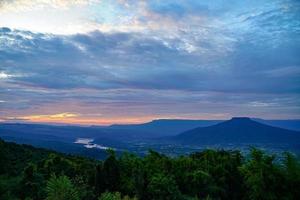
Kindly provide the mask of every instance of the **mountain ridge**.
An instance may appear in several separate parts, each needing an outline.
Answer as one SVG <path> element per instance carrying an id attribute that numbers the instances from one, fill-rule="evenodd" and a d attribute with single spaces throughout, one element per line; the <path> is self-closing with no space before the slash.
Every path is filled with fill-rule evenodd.
<path id="1" fill-rule="evenodd" d="M 246 117 L 235 117 L 230 120 L 222 122 L 218 124 L 206 127 L 201 127 L 186 131 L 174 137 L 175 140 L 185 144 L 210 144 L 235 143 L 277 143 L 300 144 L 300 131 L 295 131 L 289 130 L 278 127 L 268 125 L 258 122 Z"/>

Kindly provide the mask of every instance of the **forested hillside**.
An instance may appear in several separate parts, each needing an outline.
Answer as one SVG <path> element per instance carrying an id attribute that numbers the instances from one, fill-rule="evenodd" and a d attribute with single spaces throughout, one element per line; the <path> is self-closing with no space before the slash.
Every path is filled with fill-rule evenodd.
<path id="1" fill-rule="evenodd" d="M 150 150 L 148 155 L 144 157 L 139 157 L 135 155 L 126 153 L 116 158 L 114 151 L 108 151 L 108 158 L 103 161 L 95 160 L 58 153 L 25 145 L 18 145 L 0 140 L 0 199 L 7 200 L 17 199 L 78 200 L 114 200 L 147 199 L 163 200 L 220 199 L 226 199 L 230 200 L 239 199 L 264 200 L 271 199 L 300 199 L 300 168 L 299 161 L 288 152 L 280 159 L 256 149 L 252 150 L 249 156 L 245 157 L 238 151 L 222 151 L 208 150 L 185 156 L 172 158 Z"/>

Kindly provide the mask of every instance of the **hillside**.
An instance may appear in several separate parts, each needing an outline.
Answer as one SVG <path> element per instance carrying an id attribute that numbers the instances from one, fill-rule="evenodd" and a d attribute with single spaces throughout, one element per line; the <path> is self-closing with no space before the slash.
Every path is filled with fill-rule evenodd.
<path id="1" fill-rule="evenodd" d="M 150 122 L 139 124 L 129 124 L 119 125 L 117 124 L 109 126 L 109 128 L 125 130 L 136 130 L 153 133 L 157 136 L 164 136 L 175 135 L 188 130 L 198 127 L 204 127 L 216 124 L 222 121 L 220 120 L 194 120 L 174 119 L 157 119 L 159 120 L 154 120 Z"/>
<path id="2" fill-rule="evenodd" d="M 81 137 L 88 138 L 93 138 L 97 140 L 112 140 L 120 142 L 127 140 L 136 140 L 154 138 L 169 135 L 175 135 L 184 131 L 199 127 L 212 125 L 217 123 L 220 121 L 208 120 L 155 120 L 147 123 L 137 124 L 102 126 L 87 126 L 89 127 L 67 125 L 61 126 L 57 125 L 35 124 L 7 123 L 0 123 L 0 137 L 8 137 L 18 139 L 37 139 L 47 141 L 55 141 L 72 142 Z"/>
<path id="3" fill-rule="evenodd" d="M 289 130 L 300 131 L 300 121 L 299 119 L 281 120 L 268 120 L 256 118 L 251 118 L 252 120 L 268 125 L 281 128 L 287 129 Z"/>
<path id="4" fill-rule="evenodd" d="M 136 200 L 155 200 L 160 199 L 183 200 L 217 199 L 232 200 L 247 199 L 251 196 L 255 199 L 284 199 L 292 200 L 300 197 L 299 189 L 300 183 L 300 168 L 299 161 L 290 154 L 285 154 L 279 163 L 274 156 L 270 156 L 259 150 L 253 149 L 250 155 L 245 157 L 238 151 L 223 151 L 207 150 L 180 157 L 170 157 L 151 151 L 144 157 L 139 157 L 133 154 L 124 154 L 117 158 L 112 150 L 105 161 L 92 160 L 82 157 L 72 156 L 34 147 L 27 145 L 18 145 L 14 143 L 7 143 L 0 139 L 0 199 L 7 200 L 19 199 L 50 200 Z"/>
<path id="5" fill-rule="evenodd" d="M 244 143 L 253 144 L 259 143 L 270 144 L 287 144 L 300 145 L 300 132 L 289 130 L 271 126 L 257 122 L 248 118 L 232 118 L 232 119 L 218 124 L 207 127 L 201 127 L 187 131 L 178 135 L 174 137 L 175 140 L 185 144 L 229 144 L 227 143 L 238 144 Z"/>
<path id="6" fill-rule="evenodd" d="M 265 123 L 271 121 L 265 120 L 261 123 L 257 122 L 259 119 L 252 120 L 248 118 L 241 119 L 235 117 L 234 120 L 225 121 L 209 120 L 181 120 L 167 119 L 155 120 L 147 123 L 130 125 L 94 126 L 85 127 L 81 126 L 60 126 L 37 124 L 0 123 L 0 138 L 7 141 L 11 141 L 23 144 L 30 144 L 38 147 L 42 147 L 67 153 L 101 159 L 105 157 L 105 152 L 99 146 L 110 147 L 120 152 L 125 151 L 134 152 L 140 155 L 145 154 L 148 149 L 154 149 L 169 155 L 180 155 L 208 147 L 215 148 L 238 149 L 242 151 L 248 151 L 249 146 L 257 146 L 273 152 L 291 151 L 298 154 L 300 151 L 299 136 L 299 132 L 292 131 L 266 125 Z M 73 143 L 80 138 L 85 138 L 91 140 L 94 145 L 93 148 L 86 148 L 83 144 Z M 280 122 L 284 125 L 292 125 L 297 128 L 297 120 L 292 121 L 284 120 L 276 120 L 271 122 L 277 124 Z M 183 147 L 180 145 L 187 144 Z M 179 135 L 177 134 L 185 132 Z"/>

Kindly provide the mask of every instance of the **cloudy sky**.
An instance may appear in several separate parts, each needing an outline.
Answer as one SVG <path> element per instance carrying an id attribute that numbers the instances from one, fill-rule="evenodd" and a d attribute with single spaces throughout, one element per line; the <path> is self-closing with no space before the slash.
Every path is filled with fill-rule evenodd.
<path id="1" fill-rule="evenodd" d="M 270 119 L 293 119 L 300 118 L 300 1 L 296 0 L 198 0 L 73 0 L 0 0 L 0 121 L 10 121 L 87 124 L 136 123 L 159 118 L 217 119 L 227 119 L 233 116 L 246 116 Z"/>

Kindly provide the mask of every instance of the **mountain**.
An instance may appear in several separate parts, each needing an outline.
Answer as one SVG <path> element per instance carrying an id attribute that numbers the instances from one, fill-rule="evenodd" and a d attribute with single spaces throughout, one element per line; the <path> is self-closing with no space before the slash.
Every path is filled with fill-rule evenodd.
<path id="1" fill-rule="evenodd" d="M 190 130 L 182 133 L 174 137 L 175 140 L 183 144 L 243 144 L 256 144 L 260 143 L 265 144 L 283 144 L 300 145 L 300 132 L 289 130 L 284 129 L 263 124 L 250 119 L 251 118 L 232 118 L 232 119 L 218 124 L 207 127 L 201 127 Z"/>
<path id="2" fill-rule="evenodd" d="M 98 128 L 90 127 L 68 126 L 60 126 L 37 124 L 18 124 L 2 123 L 0 126 L 0 137 L 6 141 L 10 141 L 15 142 L 21 144 L 28 144 L 49 149 L 58 151 L 60 152 L 86 156 L 96 158 L 102 158 L 106 155 L 105 150 L 97 148 L 85 148 L 84 144 L 79 144 L 73 143 L 79 138 L 91 138 L 98 142 L 96 144 L 112 147 L 116 146 L 120 147 L 124 146 L 122 142 L 125 138 L 132 140 L 139 134 L 134 131 L 128 131 L 110 130 Z"/>
<path id="3" fill-rule="evenodd" d="M 278 121 L 272 122 L 264 119 L 262 123 L 258 122 L 261 119 L 252 120 L 248 118 L 234 118 L 228 121 L 210 120 L 195 120 L 165 119 L 155 120 L 147 123 L 130 125 L 92 126 L 87 127 L 77 126 L 34 124 L 0 123 L 0 137 L 7 141 L 13 141 L 18 143 L 35 145 L 34 146 L 47 148 L 67 153 L 85 155 L 93 151 L 97 154 L 98 151 L 104 151 L 99 147 L 110 147 L 120 151 L 133 151 L 137 153 L 145 152 L 149 149 L 155 149 L 172 155 L 194 151 L 194 147 L 186 146 L 182 149 L 181 144 L 195 145 L 195 147 L 212 144 L 222 148 L 229 144 L 263 144 L 262 147 L 271 148 L 276 144 L 285 144 L 278 147 L 283 150 L 291 150 L 285 146 L 295 145 L 291 151 L 295 149 L 300 152 L 299 132 L 284 129 L 267 125 L 266 123 L 278 123 Z M 92 141 L 95 149 L 86 149 L 84 144 L 74 144 L 80 138 L 84 138 Z M 282 123 L 286 125 L 290 123 Z"/>
<path id="4" fill-rule="evenodd" d="M 175 135 L 181 132 L 200 126 L 215 124 L 218 121 L 186 120 L 156 120 L 151 122 L 142 124 L 130 125 L 95 126 L 86 127 L 78 126 L 35 124 L 7 123 L 0 123 L 0 138 L 22 144 L 30 144 L 38 147 L 42 147 L 66 153 L 85 155 L 90 155 L 86 152 L 99 151 L 104 151 L 101 149 L 88 149 L 84 148 L 84 144 L 74 144 L 75 141 L 80 138 L 85 138 L 91 140 L 93 144 L 113 148 L 120 151 L 125 149 L 129 151 L 132 150 L 138 153 L 143 152 L 149 148 L 155 148 L 156 141 L 155 138 L 159 138 L 166 135 Z"/>
<path id="5" fill-rule="evenodd" d="M 222 120 L 196 120 L 174 119 L 158 119 L 146 123 L 138 124 L 129 124 L 119 125 L 117 124 L 109 126 L 94 126 L 86 127 L 70 125 L 57 125 L 35 124 L 7 123 L 0 123 L 0 136 L 2 135 L 13 137 L 39 138 L 40 139 L 49 140 L 53 139 L 66 141 L 67 140 L 73 140 L 79 137 L 104 138 L 117 140 L 132 139 L 151 138 L 176 135 L 189 130 L 200 127 L 205 127 L 217 124 L 224 121 Z M 300 130 L 300 120 L 269 120 L 257 119 L 255 118 L 254 120 L 261 123 L 286 129 L 295 130 Z"/>
<path id="6" fill-rule="evenodd" d="M 10 136 L 26 138 L 34 138 L 47 139 L 47 138 L 51 139 L 51 137 L 56 140 L 73 141 L 77 138 L 81 137 L 92 138 L 102 138 L 119 140 L 126 139 L 131 139 L 139 137 L 151 137 L 151 133 L 144 133 L 144 135 L 141 131 L 135 130 L 131 130 L 123 129 L 125 130 L 116 129 L 112 129 L 108 127 L 99 127 L 93 126 L 89 127 L 75 126 L 61 126 L 38 124 L 30 124 L 8 123 L 0 124 L 0 136 Z"/>
<path id="7" fill-rule="evenodd" d="M 0 136 L 10 136 L 17 137 L 34 138 L 38 137 L 41 139 L 51 139 L 51 137 L 56 137 L 55 140 L 73 140 L 79 137 L 96 138 L 104 139 L 122 140 L 127 139 L 143 139 L 152 138 L 170 135 L 176 135 L 182 132 L 198 127 L 202 127 L 216 124 L 221 121 L 215 120 L 178 120 L 161 119 L 159 120 L 154 120 L 150 122 L 146 123 L 138 124 L 132 124 L 104 126 L 89 126 L 89 127 L 65 125 L 57 125 L 35 124 L 9 123 L 4 123 L 0 124 Z"/>
<path id="8" fill-rule="evenodd" d="M 195 120 L 175 119 L 157 119 L 159 120 L 154 120 L 150 122 L 139 124 L 129 124 L 121 125 L 115 124 L 108 127 L 113 129 L 128 130 L 138 130 L 144 132 L 149 132 L 154 134 L 157 136 L 165 136 L 176 135 L 185 131 L 198 127 L 203 127 L 210 126 L 223 121 L 219 120 Z"/>
<path id="9" fill-rule="evenodd" d="M 258 122 L 272 126 L 278 127 L 291 130 L 300 131 L 300 120 L 298 119 L 282 120 L 268 120 L 256 118 L 253 118 L 253 120 Z"/>
<path id="10" fill-rule="evenodd" d="M 124 130 L 131 130 L 139 131 L 143 135 L 150 135 L 154 137 L 167 136 L 177 135 L 177 134 L 196 128 L 201 127 L 205 127 L 217 124 L 226 120 L 200 120 L 178 119 L 156 119 L 158 120 L 153 120 L 149 122 L 138 124 L 115 124 L 108 126 L 91 126 L 96 128 L 100 128 Z M 253 120 L 261 123 L 277 127 L 291 130 L 300 131 L 300 119 L 290 120 L 268 120 L 256 118 L 253 118 Z"/>

